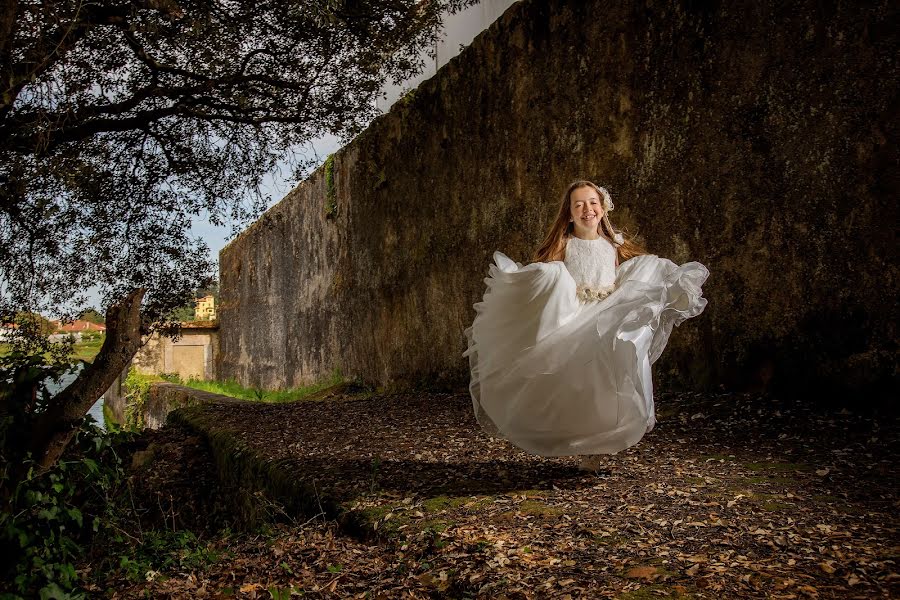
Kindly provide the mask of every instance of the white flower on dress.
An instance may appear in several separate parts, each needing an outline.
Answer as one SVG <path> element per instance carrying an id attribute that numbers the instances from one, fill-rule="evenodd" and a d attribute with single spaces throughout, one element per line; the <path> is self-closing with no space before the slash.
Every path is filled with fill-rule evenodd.
<path id="1" fill-rule="evenodd" d="M 576 295 L 581 302 L 599 301 L 604 299 L 612 293 L 615 289 L 615 285 L 604 286 L 597 288 L 593 288 L 579 285 L 576 291 Z"/>

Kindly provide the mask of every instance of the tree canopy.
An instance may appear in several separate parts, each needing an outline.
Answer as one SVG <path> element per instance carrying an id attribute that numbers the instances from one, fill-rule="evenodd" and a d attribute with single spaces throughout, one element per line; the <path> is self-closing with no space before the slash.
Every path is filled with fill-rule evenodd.
<path id="1" fill-rule="evenodd" d="M 144 335 L 212 283 L 212 265 L 204 242 L 190 235 L 192 219 L 203 216 L 215 224 L 246 221 L 267 205 L 260 191 L 260 180 L 298 145 L 327 133 L 349 140 L 376 115 L 374 100 L 388 77 L 398 83 L 422 68 L 421 51 L 435 39 L 444 11 L 453 12 L 477 0 L 104 0 L 0 1 L 0 319 L 7 321 L 15 314 L 53 311 L 70 319 L 83 307 L 86 291 L 96 286 L 105 299 L 107 335 L 98 355 L 67 388 L 52 398 L 39 399 L 32 389 L 44 374 L 34 366 L 47 351 L 59 362 L 63 351 L 49 347 L 38 327 L 25 328 L 37 339 L 0 358 L 4 386 L 0 386 L 0 417 L 13 417 L 16 442 L 0 453 L 9 464 L 20 464 L 27 451 L 44 469 L 59 458 L 80 419 L 130 362 Z M 300 176 L 314 161 L 294 157 L 295 175 Z"/>
<path id="2" fill-rule="evenodd" d="M 189 301 L 193 290 L 207 285 L 211 267 L 206 246 L 188 233 L 192 217 L 205 216 L 214 224 L 247 221 L 267 205 L 259 186 L 263 177 L 300 144 L 328 132 L 349 140 L 377 114 L 373 99 L 389 77 L 398 82 L 421 68 L 420 51 L 434 40 L 443 11 L 454 11 L 476 1 L 340 0 L 259 2 L 247 0 L 20 1 L 0 0 L 0 69 L 3 75 L 0 125 L 0 311 L 39 310 L 49 305 L 78 307 L 86 290 L 97 284 L 107 304 L 135 288 L 146 288 L 143 313 L 155 318 Z M 315 160 L 293 157 L 294 175 L 301 176 Z"/>

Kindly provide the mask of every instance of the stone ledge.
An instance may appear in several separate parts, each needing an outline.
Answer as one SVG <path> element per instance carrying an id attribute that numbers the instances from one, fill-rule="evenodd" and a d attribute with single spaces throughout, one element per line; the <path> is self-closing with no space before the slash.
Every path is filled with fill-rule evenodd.
<path id="1" fill-rule="evenodd" d="M 179 405 L 168 413 L 166 423 L 183 425 L 203 437 L 209 445 L 217 467 L 217 476 L 225 488 L 233 490 L 228 503 L 240 526 L 249 528 L 270 517 L 280 515 L 290 517 L 324 515 L 327 519 L 339 518 L 341 511 L 337 504 L 321 496 L 314 485 L 309 485 L 291 475 L 291 460 L 268 458 L 245 441 L 242 431 L 222 424 L 216 414 L 221 410 L 248 411 L 260 404 L 171 384 L 158 384 L 161 389 L 157 396 Z"/>

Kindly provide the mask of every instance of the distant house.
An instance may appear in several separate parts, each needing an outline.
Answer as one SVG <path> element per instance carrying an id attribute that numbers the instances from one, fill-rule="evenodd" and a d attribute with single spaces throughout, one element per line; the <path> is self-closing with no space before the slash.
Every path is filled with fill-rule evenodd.
<path id="1" fill-rule="evenodd" d="M 83 320 L 76 320 L 70 323 L 65 323 L 58 321 L 52 321 L 57 333 L 72 333 L 95 332 L 105 332 L 106 328 L 105 325 L 98 324 Z"/>
<path id="2" fill-rule="evenodd" d="M 214 296 L 210 295 L 195 300 L 195 320 L 200 321 L 211 321 L 216 319 L 216 313 Z"/>
<path id="3" fill-rule="evenodd" d="M 15 331 L 19 327 L 14 323 L 2 323 L 0 326 L 0 341 L 4 341 L 12 338 Z"/>

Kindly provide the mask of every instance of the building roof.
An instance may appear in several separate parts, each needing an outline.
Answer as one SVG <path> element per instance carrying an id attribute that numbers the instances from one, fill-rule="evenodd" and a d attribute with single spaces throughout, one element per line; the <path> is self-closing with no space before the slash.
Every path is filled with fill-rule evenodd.
<path id="1" fill-rule="evenodd" d="M 53 323 L 56 327 L 58 332 L 73 332 L 96 331 L 105 331 L 105 325 L 94 323 L 80 319 L 73 322 L 64 324 L 59 321 L 54 321 Z"/>

